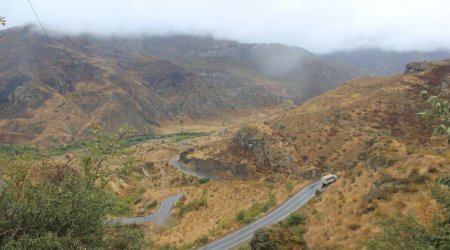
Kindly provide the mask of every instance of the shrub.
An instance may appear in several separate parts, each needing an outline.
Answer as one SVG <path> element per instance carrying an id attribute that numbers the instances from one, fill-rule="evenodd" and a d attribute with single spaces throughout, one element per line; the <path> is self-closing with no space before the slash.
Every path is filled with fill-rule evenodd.
<path id="1" fill-rule="evenodd" d="M 346 227 L 350 230 L 353 231 L 355 231 L 361 228 L 361 225 L 360 224 L 352 223 L 353 224 L 350 224 Z"/>
<path id="2" fill-rule="evenodd" d="M 209 238 L 205 235 L 203 235 L 199 237 L 194 241 L 194 245 L 199 246 L 206 244 L 209 240 Z"/>
<path id="3" fill-rule="evenodd" d="M 305 223 L 305 219 L 303 215 L 298 213 L 294 213 L 290 215 L 289 215 L 286 221 L 288 226 L 290 227 L 300 225 Z"/>
<path id="4" fill-rule="evenodd" d="M 200 178 L 198 182 L 200 184 L 204 184 L 209 182 L 211 180 L 207 177 L 202 177 L 204 178 Z"/>
<path id="5" fill-rule="evenodd" d="M 180 208 L 178 216 L 182 216 L 189 212 L 194 210 L 198 210 L 201 207 L 203 207 L 207 205 L 207 201 L 205 197 L 202 198 L 198 200 L 195 200 L 191 202 L 186 204 L 180 203 L 179 208 Z"/>
<path id="6" fill-rule="evenodd" d="M 1 176 L 0 201 L 0 245 L 2 249 L 98 249 L 109 248 L 110 243 L 107 239 L 112 226 L 105 223 L 106 215 L 112 210 L 114 198 L 106 193 L 105 184 L 118 173 L 110 170 L 104 163 L 113 155 L 120 156 L 122 152 L 122 139 L 131 129 L 124 127 L 117 133 L 109 133 L 103 130 L 104 126 L 98 125 L 92 132 L 92 139 L 86 144 L 80 157 L 66 164 L 54 163 L 47 160 L 45 156 L 39 154 L 35 156 L 16 150 L 14 154 L 10 153 L 0 153 Z M 139 235 L 133 234 L 133 243 L 139 243 L 142 239 Z M 80 173 L 73 170 L 81 169 Z M 128 161 L 127 166 L 131 166 Z"/>
<path id="7" fill-rule="evenodd" d="M 147 210 L 148 210 L 152 209 L 156 207 L 158 203 L 158 202 L 156 199 L 152 201 L 147 205 Z"/>
<path id="8" fill-rule="evenodd" d="M 252 205 L 249 209 L 240 211 L 240 212 L 236 214 L 236 220 L 239 222 L 246 224 L 250 223 L 255 220 L 256 217 L 262 213 L 266 212 L 271 208 L 276 205 L 276 201 L 275 197 L 271 194 L 269 199 L 264 203 L 263 204 L 259 203 L 256 203 Z"/>
<path id="9" fill-rule="evenodd" d="M 286 182 L 285 187 L 290 193 L 294 188 L 294 185 L 291 181 L 287 181 L 289 182 Z"/>

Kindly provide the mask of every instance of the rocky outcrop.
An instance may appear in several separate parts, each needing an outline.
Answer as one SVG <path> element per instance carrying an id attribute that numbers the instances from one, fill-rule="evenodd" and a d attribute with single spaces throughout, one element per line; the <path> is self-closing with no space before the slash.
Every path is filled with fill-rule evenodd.
<path id="1" fill-rule="evenodd" d="M 288 171 L 289 167 L 293 162 L 292 157 L 288 154 L 281 148 L 275 146 L 277 145 L 271 142 L 272 138 L 260 132 L 257 128 L 251 127 L 242 127 L 237 133 L 234 139 L 239 146 L 246 150 L 251 152 L 255 157 L 258 168 L 267 169 L 276 172 L 281 172 Z"/>
<path id="2" fill-rule="evenodd" d="M 210 176 L 235 177 L 242 179 L 247 179 L 249 175 L 249 172 L 246 166 L 239 164 L 234 165 L 221 162 L 218 160 L 212 158 L 202 159 L 191 157 L 188 155 L 194 152 L 194 149 L 188 149 L 180 154 L 180 161 L 190 166 L 197 172 Z"/>
<path id="3" fill-rule="evenodd" d="M 432 67 L 432 63 L 427 61 L 422 61 L 420 62 L 413 62 L 409 63 L 406 65 L 405 74 L 410 74 L 419 73 L 428 70 Z"/>

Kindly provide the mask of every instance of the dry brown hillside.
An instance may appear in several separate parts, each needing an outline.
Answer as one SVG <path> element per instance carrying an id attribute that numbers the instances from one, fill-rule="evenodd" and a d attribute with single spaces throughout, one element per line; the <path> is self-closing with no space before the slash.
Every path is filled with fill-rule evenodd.
<path id="1" fill-rule="evenodd" d="M 449 62 L 439 62 L 430 70 L 414 74 L 398 75 L 390 77 L 377 77 L 351 80 L 335 90 L 330 91 L 276 117 L 240 129 L 233 138 L 187 154 L 187 161 L 197 159 L 213 158 L 222 162 L 245 168 L 247 173 L 253 173 L 258 177 L 271 173 L 283 173 L 292 178 L 312 172 L 321 173 L 349 168 L 359 159 L 361 153 L 366 151 L 383 138 L 392 138 L 408 146 L 418 146 L 430 144 L 432 128 L 419 118 L 416 114 L 428 107 L 418 94 L 421 90 L 434 88 L 447 79 L 450 72 Z"/>
<path id="2" fill-rule="evenodd" d="M 299 102 L 332 88 L 358 74 L 356 70 L 326 61 L 301 48 L 270 44 L 243 44 L 236 42 L 203 37 L 178 36 L 156 37 L 98 37 L 90 35 L 67 35 L 50 33 L 49 41 L 31 25 L 3 30 L 0 44 L 0 143 L 38 143 L 45 146 L 69 143 L 78 140 L 92 122 L 101 121 L 114 128 L 123 123 L 127 122 L 141 133 L 150 133 L 160 124 L 177 123 L 184 121 L 215 118 L 224 120 L 230 114 L 275 106 L 284 103 Z"/>
<path id="3" fill-rule="evenodd" d="M 444 138 L 433 137 L 431 126 L 416 115 L 428 107 L 419 95 L 422 89 L 432 90 L 443 82 L 450 83 L 450 61 L 434 62 L 432 67 L 421 72 L 387 77 L 356 79 L 348 82 L 336 89 L 328 92 L 274 118 L 240 129 L 233 139 L 227 139 L 205 148 L 190 152 L 185 157 L 185 162 L 200 162 L 215 160 L 233 168 L 225 169 L 221 168 L 209 169 L 209 172 L 235 179 L 237 172 L 249 173 L 244 178 L 261 178 L 277 182 L 285 178 L 296 179 L 313 179 L 327 172 L 337 173 L 338 181 L 325 189 L 322 195 L 312 201 L 304 210 L 307 230 L 305 237 L 308 245 L 313 249 L 359 249 L 363 247 L 365 240 L 379 233 L 380 229 L 377 220 L 398 214 L 415 214 L 423 224 L 431 223 L 431 218 L 438 208 L 430 193 L 429 185 L 441 172 L 450 172 L 450 152 Z M 190 165 L 199 169 L 205 165 Z"/>
<path id="4" fill-rule="evenodd" d="M 244 109 L 245 104 L 234 97 L 224 94 L 224 90 L 206 81 L 197 74 L 167 60 L 141 54 L 119 50 L 93 43 L 85 37 L 53 36 L 49 42 L 40 34 L 35 32 L 31 26 L 7 29 L 0 41 L 1 48 L 0 77 L 0 143 L 19 143 L 40 142 L 47 145 L 52 145 L 72 142 L 78 139 L 92 122 L 101 121 L 114 128 L 123 123 L 128 123 L 142 133 L 149 133 L 158 123 L 170 120 L 177 122 L 184 119 L 195 119 L 220 116 L 224 113 Z"/>

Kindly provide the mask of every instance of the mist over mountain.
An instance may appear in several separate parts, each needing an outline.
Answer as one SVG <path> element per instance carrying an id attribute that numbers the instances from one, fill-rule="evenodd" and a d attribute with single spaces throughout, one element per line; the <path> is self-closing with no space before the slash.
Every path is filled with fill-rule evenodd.
<path id="1" fill-rule="evenodd" d="M 286 102 L 300 103 L 333 87 L 355 76 L 355 72 L 338 64 L 329 62 L 303 49 L 276 44 L 244 44 L 227 40 L 217 40 L 209 37 L 177 36 L 101 37 L 85 35 L 72 36 L 60 34 L 51 36 L 50 41 L 32 26 L 23 26 L 5 30 L 0 41 L 2 61 L 0 65 L 0 91 L 1 103 L 0 122 L 2 142 L 38 141 L 55 144 L 74 141 L 85 133 L 87 127 L 94 122 L 101 121 L 114 128 L 123 123 L 129 123 L 141 133 L 149 133 L 162 122 L 176 122 L 188 119 L 218 118 L 231 113 L 276 105 Z"/>
<path id="2" fill-rule="evenodd" d="M 314 53 L 328 53 L 339 50 L 350 50 L 360 48 L 381 48 L 386 50 L 405 51 L 419 50 L 426 51 L 449 47 L 450 34 L 444 31 L 448 29 L 450 18 L 447 11 L 450 7 L 449 2 L 444 0 L 414 1 L 403 0 L 391 1 L 387 0 L 369 1 L 346 0 L 342 1 L 319 0 L 313 1 L 281 0 L 277 1 L 255 0 L 242 1 L 232 0 L 219 0 L 215 1 L 201 0 L 182 1 L 172 0 L 161 1 L 149 0 L 109 1 L 103 0 L 89 1 L 85 0 L 73 1 L 45 0 L 34 0 L 33 4 L 44 26 L 49 29 L 74 34 L 88 33 L 98 35 L 127 35 L 164 34 L 177 33 L 199 35 L 206 35 L 238 41 L 242 43 L 278 43 L 306 48 Z M 1 15 L 7 18 L 9 28 L 31 22 L 36 23 L 36 19 L 27 1 L 3 1 Z"/>
<path id="3" fill-rule="evenodd" d="M 374 48 L 372 49 L 361 49 L 345 51 L 339 51 L 322 55 L 323 58 L 339 63 L 347 64 L 364 70 L 371 75 L 388 75 L 404 72 L 404 65 L 410 62 L 417 61 L 427 61 L 442 60 L 450 58 L 450 50 L 440 49 L 426 52 L 416 51 L 397 52 Z"/>

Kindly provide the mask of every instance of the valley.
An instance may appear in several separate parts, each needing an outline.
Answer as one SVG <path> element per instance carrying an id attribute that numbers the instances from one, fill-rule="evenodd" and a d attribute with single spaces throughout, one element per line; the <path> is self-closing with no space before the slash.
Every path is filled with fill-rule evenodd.
<path id="1" fill-rule="evenodd" d="M 397 71 L 408 58 L 438 59 L 447 56 L 447 50 L 430 53 L 391 53 L 374 50 L 359 50 L 350 55 L 343 52 L 330 55 L 317 55 L 300 47 L 278 44 L 246 43 L 203 36 L 184 35 L 152 36 L 119 36 L 67 35 L 52 33 L 49 41 L 31 25 L 5 29 L 0 40 L 0 163 L 0 206 L 5 217 L 12 218 L 8 225 L 22 224 L 19 228 L 3 231 L 9 238 L 0 238 L 0 242 L 15 241 L 16 233 L 43 224 L 48 227 L 79 210 L 78 201 L 86 201 L 88 212 L 78 216 L 87 224 L 92 213 L 99 227 L 93 231 L 111 233 L 91 239 L 92 232 L 79 233 L 89 238 L 73 242 L 64 238 L 59 249 L 93 245 L 125 232 L 116 244 L 105 249 L 132 248 L 132 242 L 143 243 L 137 249 L 181 250 L 186 249 L 380 249 L 388 243 L 386 225 L 392 220 L 411 217 L 415 227 L 398 230 L 418 231 L 438 238 L 448 232 L 447 211 L 450 156 L 448 142 L 448 91 L 446 87 L 450 82 L 450 60 L 408 63 L 403 73 Z M 54 207 L 61 208 L 49 216 L 45 225 L 35 218 Z M 324 187 L 319 179 L 326 174 L 336 174 L 336 181 Z M 80 189 L 67 204 L 60 202 L 68 191 Z M 426 117 L 423 112 L 435 107 L 445 114 Z M 56 196 L 39 197 L 43 192 L 33 193 L 36 187 Z M 22 221 L 22 213 L 23 205 L 25 213 L 35 219 Z M 82 222 L 76 221 L 72 226 L 80 231 Z M 380 69 L 376 60 L 389 61 Z M 441 128 L 441 134 L 432 134 L 435 127 Z M 371 55 L 369 60 L 359 63 L 366 55 Z M 59 237 L 40 233 L 38 237 Z"/>
<path id="2" fill-rule="evenodd" d="M 337 174 L 338 180 L 302 208 L 307 227 L 304 238 L 310 247 L 317 248 L 327 247 L 349 249 L 358 249 L 364 245 L 369 236 L 379 234 L 381 229 L 377 223 L 377 218 L 386 218 L 396 215 L 400 208 L 404 214 L 411 213 L 420 215 L 419 219 L 424 223 L 429 223 L 430 217 L 439 208 L 426 187 L 441 174 L 448 171 L 449 162 L 447 146 L 440 137 L 430 137 L 433 131 L 415 114 L 427 108 L 419 94 L 420 90 L 433 88 L 437 82 L 446 81 L 450 73 L 447 62 L 436 62 L 431 69 L 419 73 L 353 80 L 336 89 L 314 98 L 295 108 L 285 110 L 279 115 L 271 115 L 244 122 L 239 126 L 231 126 L 225 135 L 218 130 L 210 135 L 195 138 L 181 145 L 172 142 L 179 155 L 185 152 L 183 161 L 191 170 L 219 178 L 225 181 L 210 181 L 201 185 L 198 178 L 192 178 L 190 184 L 174 183 L 167 195 L 183 192 L 186 198 L 185 204 L 197 204 L 194 209 L 181 217 L 177 216 L 179 208 L 175 206 L 168 224 L 152 234 L 151 238 L 162 247 L 176 246 L 183 247 L 199 246 L 237 229 L 266 213 L 253 212 L 273 198 L 275 202 L 263 211 L 269 211 L 276 208 L 292 195 L 313 180 L 328 172 Z M 167 176 L 179 175 L 190 178 L 168 164 L 173 155 L 167 154 L 162 163 L 167 171 Z M 246 213 L 252 214 L 249 220 L 238 221 Z M 216 165 L 209 163 L 202 167 L 202 162 L 210 162 L 213 158 Z M 152 191 L 150 197 L 163 197 Z M 286 160 L 284 155 L 290 155 L 290 159 Z M 263 145 L 266 151 L 258 150 Z M 287 238 L 279 238 L 281 242 Z"/>

